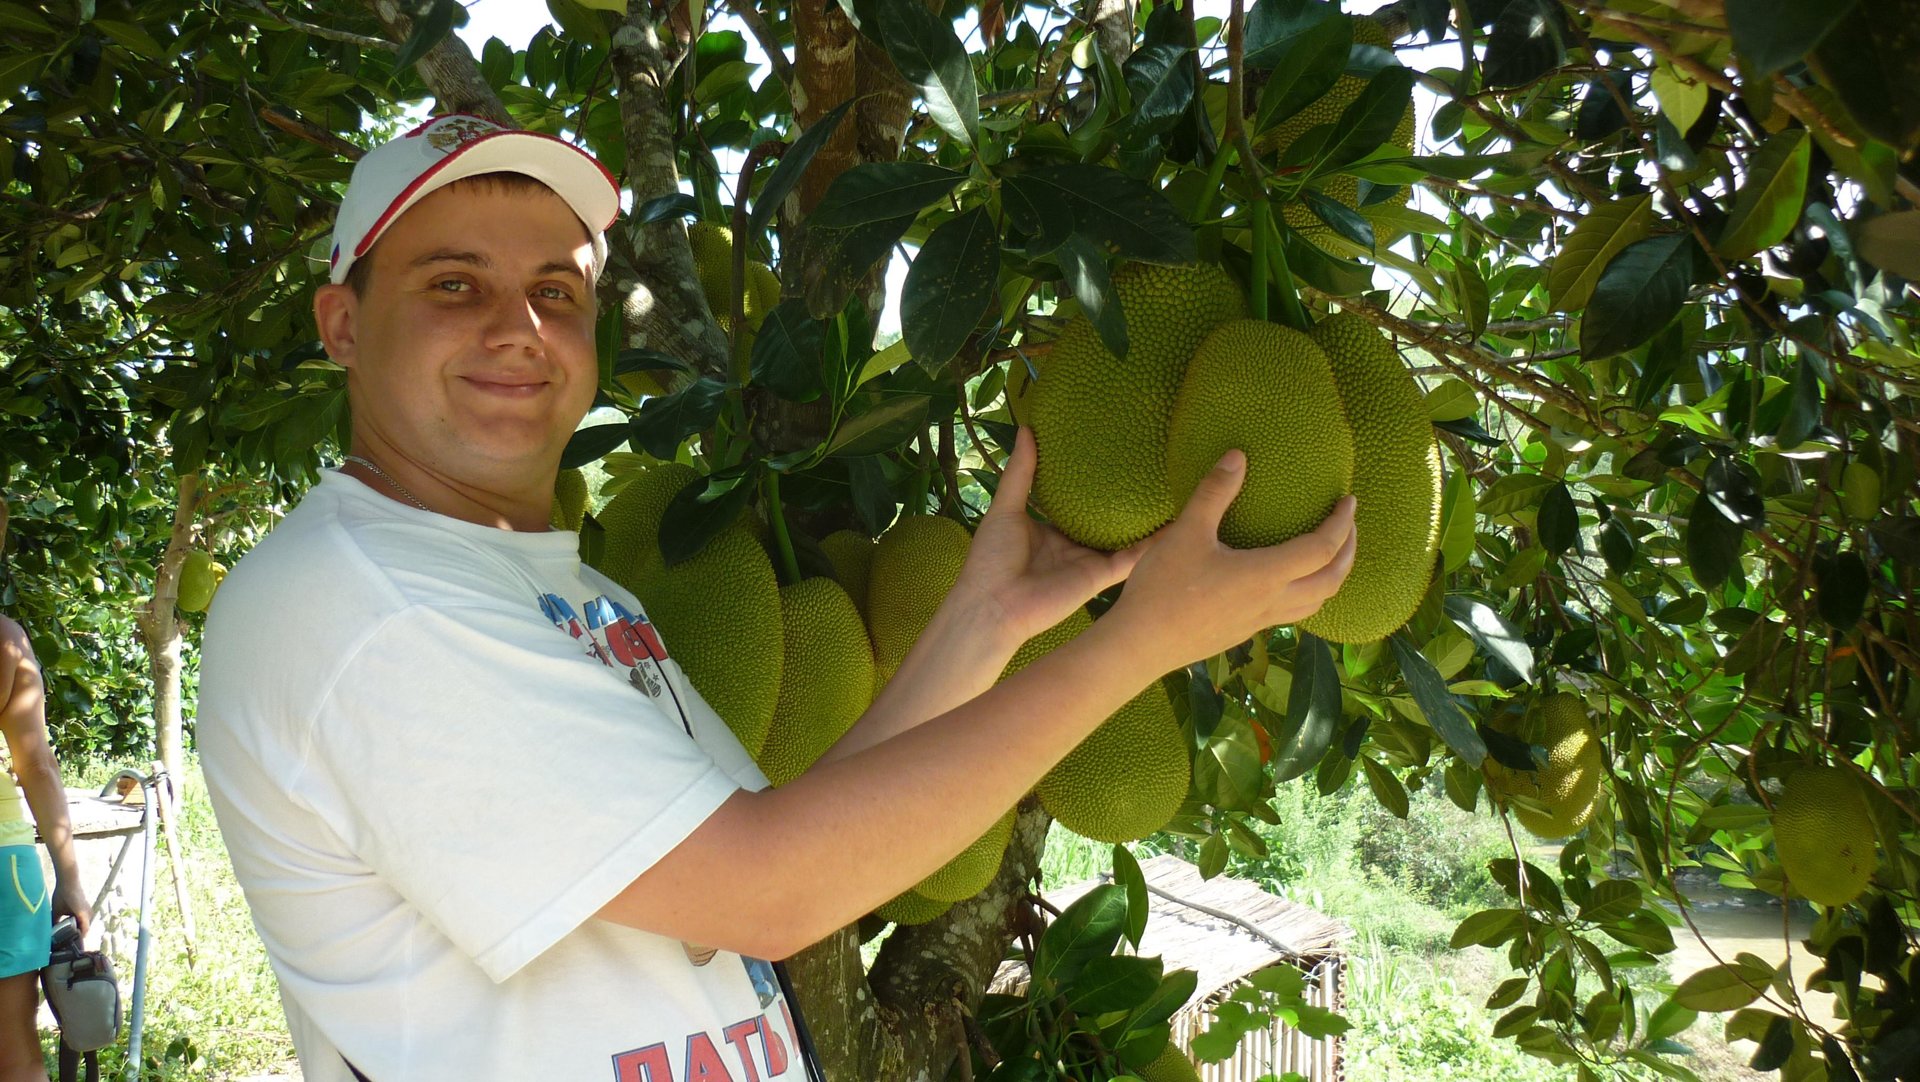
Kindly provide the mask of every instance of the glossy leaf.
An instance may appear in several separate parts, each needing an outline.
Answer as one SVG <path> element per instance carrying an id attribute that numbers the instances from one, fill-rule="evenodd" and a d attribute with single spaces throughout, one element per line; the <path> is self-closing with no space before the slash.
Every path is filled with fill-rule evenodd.
<path id="1" fill-rule="evenodd" d="M 917 363 L 932 372 L 954 357 L 974 330 L 995 295 L 999 260 L 999 236 L 986 207 L 977 207 L 945 222 L 934 230 L 910 266 L 901 295 L 902 332 Z"/>
<path id="2" fill-rule="evenodd" d="M 789 299 L 782 302 L 766 315 L 755 336 L 750 357 L 751 380 L 789 401 L 806 402 L 818 397 L 822 390 L 822 350 L 826 333 L 824 325 L 808 316 L 804 301 Z"/>
<path id="3" fill-rule="evenodd" d="M 1627 246 L 1646 237 L 1653 223 L 1652 195 L 1646 194 L 1594 205 L 1579 221 L 1563 242 L 1551 265 L 1547 280 L 1550 306 L 1555 311 L 1578 311 L 1587 305 L 1602 273 L 1614 256 Z"/>
<path id="4" fill-rule="evenodd" d="M 1629 350 L 1653 337 L 1681 310 L 1692 283 L 1697 246 L 1690 235 L 1675 233 L 1641 240 L 1626 246 L 1609 261 L 1596 283 L 1580 328 L 1580 351 L 1587 360 L 1595 361 Z"/>
<path id="5" fill-rule="evenodd" d="M 1771 136 L 1750 161 L 1748 176 L 1738 191 L 1727 223 L 1713 247 L 1723 259 L 1738 260 L 1783 241 L 1799 219 L 1807 185 L 1812 142 L 1804 129 L 1791 129 Z"/>
<path id="6" fill-rule="evenodd" d="M 1389 638 L 1392 651 L 1417 705 L 1433 729 L 1461 760 L 1476 767 L 1487 755 L 1486 745 L 1431 663 L 1406 640 L 1404 633 L 1397 632 Z"/>
<path id="7" fill-rule="evenodd" d="M 1275 783 L 1283 783 L 1302 775 L 1322 760 L 1342 721 L 1340 679 L 1331 650 L 1326 641 L 1301 631 L 1296 652 L 1284 726 L 1274 734 L 1272 767 Z"/>
<path id="8" fill-rule="evenodd" d="M 841 229 L 913 215 L 954 190 L 967 176 L 963 173 L 920 162 L 869 162 L 856 165 L 837 176 L 809 217 L 809 226 Z"/>

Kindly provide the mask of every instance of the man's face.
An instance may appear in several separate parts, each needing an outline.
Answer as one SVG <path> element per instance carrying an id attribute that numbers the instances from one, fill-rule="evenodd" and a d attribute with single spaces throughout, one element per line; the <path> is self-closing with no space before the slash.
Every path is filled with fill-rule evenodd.
<path id="1" fill-rule="evenodd" d="M 525 484 L 533 477 L 551 478 L 560 453 L 594 398 L 598 376 L 594 336 L 595 312 L 588 274 L 593 250 L 585 227 L 564 202 L 549 190 L 509 191 L 484 183 L 450 185 L 424 198 L 390 226 L 368 255 L 374 262 L 362 297 L 344 285 L 322 286 L 314 307 L 330 355 L 348 369 L 356 445 L 379 445 L 443 476 L 485 488 Z"/>

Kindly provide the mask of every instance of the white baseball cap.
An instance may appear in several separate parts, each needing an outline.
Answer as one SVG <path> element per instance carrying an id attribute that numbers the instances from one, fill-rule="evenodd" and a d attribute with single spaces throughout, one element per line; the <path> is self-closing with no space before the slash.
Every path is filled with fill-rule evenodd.
<path id="1" fill-rule="evenodd" d="M 605 265 L 607 250 L 605 234 L 620 210 L 619 189 L 612 175 L 589 153 L 555 136 L 504 127 L 484 118 L 463 113 L 436 116 L 401 136 L 370 150 L 356 163 L 334 224 L 330 281 L 343 284 L 354 261 L 364 257 L 390 224 L 424 197 L 454 181 L 488 172 L 521 173 L 545 184 L 568 204 L 592 235 L 595 268 Z"/>

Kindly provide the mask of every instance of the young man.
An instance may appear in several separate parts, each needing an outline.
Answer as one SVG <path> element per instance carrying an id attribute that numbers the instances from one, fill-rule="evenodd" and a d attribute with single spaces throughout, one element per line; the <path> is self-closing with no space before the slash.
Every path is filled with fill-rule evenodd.
<path id="1" fill-rule="evenodd" d="M 220 825 L 277 973 L 306 1078 L 372 1080 L 802 1078 L 791 1010 L 766 967 L 892 898 L 965 848 L 1101 721 L 1160 674 L 1316 610 L 1344 578 L 1353 550 L 1350 500 L 1316 532 L 1271 550 L 1231 551 L 1216 542 L 1217 522 L 1241 482 L 1237 451 L 1202 485 L 1185 514 L 1149 546 L 1113 555 L 1079 549 L 1024 514 L 1035 450 L 1023 433 L 955 591 L 867 715 L 806 775 L 775 791 L 669 658 L 636 660 L 655 679 L 631 681 L 599 638 L 643 613 L 634 598 L 578 561 L 574 534 L 547 529 L 557 459 L 595 394 L 594 289 L 618 195 L 596 163 L 559 141 L 451 116 L 374 150 L 358 164 L 339 216 L 333 281 L 316 292 L 315 313 L 328 353 L 348 370 L 354 450 L 228 577 L 207 628 L 197 734 Z M 999 685 L 993 682 L 1020 643 L 1125 576 L 1125 597 L 1084 635 Z"/>

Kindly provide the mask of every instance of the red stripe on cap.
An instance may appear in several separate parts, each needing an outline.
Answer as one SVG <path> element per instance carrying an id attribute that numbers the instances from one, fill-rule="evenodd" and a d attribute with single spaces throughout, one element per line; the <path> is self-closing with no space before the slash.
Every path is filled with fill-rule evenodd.
<path id="1" fill-rule="evenodd" d="M 356 260 L 365 255 L 376 238 L 383 233 L 399 207 L 406 203 L 412 194 L 471 148 L 489 140 L 505 136 L 529 136 L 548 140 L 577 154 L 594 166 L 617 193 L 617 184 L 610 172 L 594 157 L 563 139 L 542 133 L 519 129 L 502 129 L 465 141 L 440 161 L 427 168 L 394 198 L 356 246 L 354 256 Z M 618 200 L 616 195 L 615 212 L 598 231 L 603 232 L 612 225 L 618 214 Z M 469 116 L 473 114 L 448 114 L 448 116 Z M 435 121 L 447 118 L 438 116 Z"/>

